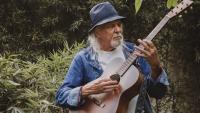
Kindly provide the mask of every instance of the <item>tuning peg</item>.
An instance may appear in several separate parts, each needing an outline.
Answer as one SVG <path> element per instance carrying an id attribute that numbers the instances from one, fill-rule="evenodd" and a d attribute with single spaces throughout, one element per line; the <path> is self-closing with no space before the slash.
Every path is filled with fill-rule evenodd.
<path id="1" fill-rule="evenodd" d="M 187 11 L 187 10 L 185 10 L 184 12 L 186 15 Z"/>
<path id="2" fill-rule="evenodd" d="M 190 9 L 191 10 L 194 8 L 191 6 Z"/>
<path id="3" fill-rule="evenodd" d="M 181 2 L 182 5 L 185 3 Z"/>
<path id="4" fill-rule="evenodd" d="M 180 18 L 182 18 L 182 15 L 177 16 Z"/>

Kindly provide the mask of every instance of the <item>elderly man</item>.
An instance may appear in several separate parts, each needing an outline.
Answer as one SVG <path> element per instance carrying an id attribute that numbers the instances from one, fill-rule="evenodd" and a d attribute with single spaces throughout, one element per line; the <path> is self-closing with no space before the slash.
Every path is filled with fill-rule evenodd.
<path id="1" fill-rule="evenodd" d="M 56 96 L 56 100 L 59 105 L 66 108 L 73 109 L 77 109 L 81 106 L 85 104 L 85 99 L 92 94 L 111 93 L 116 89 L 120 89 L 120 86 L 116 80 L 112 80 L 109 78 L 104 78 L 98 81 L 93 82 L 93 85 L 88 83 L 100 77 L 106 68 L 110 61 L 117 58 L 121 58 L 124 62 L 130 53 L 134 54 L 138 56 L 134 63 L 138 68 L 144 77 L 143 85 L 141 86 L 139 94 L 132 99 L 129 104 L 128 113 L 133 113 L 137 112 L 146 113 L 151 113 L 152 111 L 151 105 L 149 100 L 149 96 L 152 97 L 159 98 L 163 97 L 166 92 L 168 81 L 167 76 L 165 72 L 161 66 L 156 47 L 151 41 L 138 39 L 138 41 L 143 47 L 134 46 L 134 44 L 127 42 L 123 41 L 123 29 L 122 20 L 126 17 L 119 16 L 117 12 L 113 6 L 108 2 L 104 2 L 96 5 L 92 8 L 90 12 L 91 24 L 92 25 L 89 31 L 88 39 L 91 45 L 77 53 L 72 62 L 65 78 L 64 82 L 58 90 Z M 135 52 L 135 48 L 137 49 Z"/>

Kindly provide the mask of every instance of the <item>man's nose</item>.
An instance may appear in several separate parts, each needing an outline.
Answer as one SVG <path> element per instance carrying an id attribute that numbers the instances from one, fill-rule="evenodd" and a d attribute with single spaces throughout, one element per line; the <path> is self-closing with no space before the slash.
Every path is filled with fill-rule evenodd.
<path id="1" fill-rule="evenodd" d="M 122 30 L 121 26 L 117 25 L 115 25 L 114 30 L 114 32 L 118 33 L 122 31 Z"/>

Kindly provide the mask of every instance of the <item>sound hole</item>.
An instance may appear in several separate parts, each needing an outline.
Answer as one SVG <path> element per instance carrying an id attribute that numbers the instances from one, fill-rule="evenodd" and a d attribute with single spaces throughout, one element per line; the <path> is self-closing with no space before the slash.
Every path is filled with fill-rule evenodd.
<path id="1" fill-rule="evenodd" d="M 120 75 L 118 74 L 114 74 L 110 76 L 111 80 L 115 80 L 119 82 L 120 82 Z"/>

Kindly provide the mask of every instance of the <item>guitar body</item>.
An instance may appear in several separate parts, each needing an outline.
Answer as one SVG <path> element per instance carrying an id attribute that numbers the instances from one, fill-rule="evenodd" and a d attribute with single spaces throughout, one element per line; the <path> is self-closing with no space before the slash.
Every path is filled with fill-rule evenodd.
<path id="1" fill-rule="evenodd" d="M 77 110 L 70 110 L 69 113 L 127 113 L 127 110 L 129 102 L 137 93 L 139 88 L 138 87 L 138 86 L 141 81 L 141 77 L 138 70 L 135 66 L 132 65 L 129 69 L 124 75 L 124 76 L 120 78 L 120 83 L 119 81 L 120 87 L 121 85 L 120 91 L 114 91 L 111 93 L 106 93 L 91 95 L 90 98 L 86 99 L 86 103 Z M 106 66 L 104 73 L 97 79 L 93 81 L 91 81 L 91 83 L 99 79 L 106 78 L 108 78 L 116 72 L 123 63 L 124 63 L 122 59 L 118 58 L 117 58 L 113 60 Z"/>

